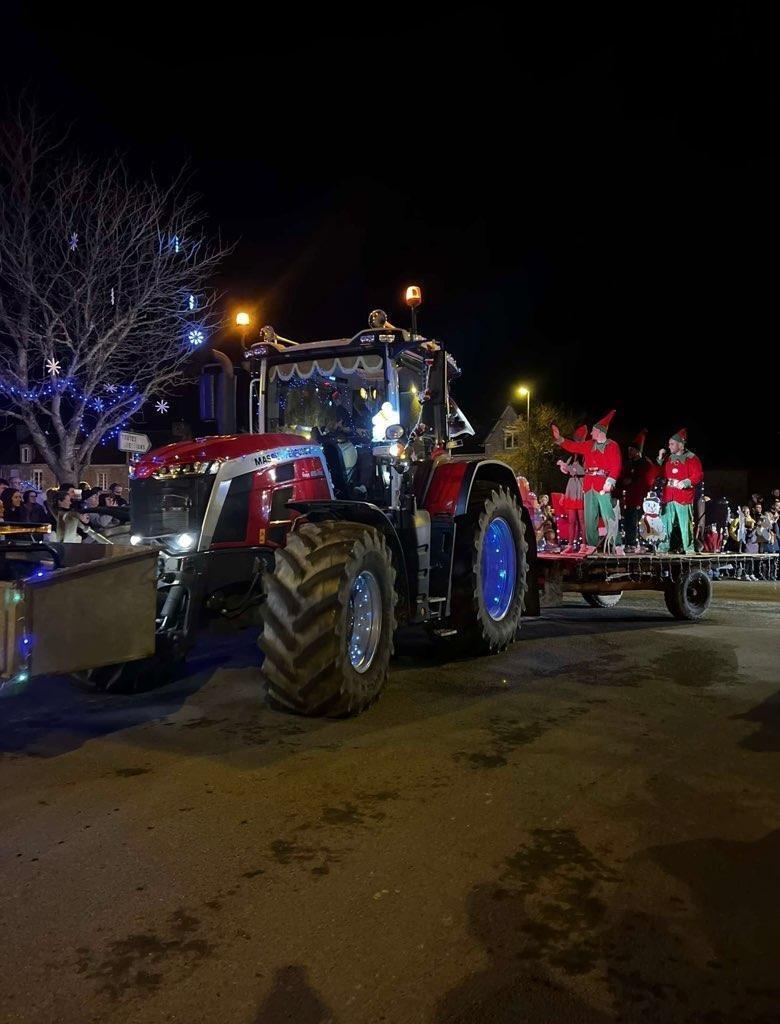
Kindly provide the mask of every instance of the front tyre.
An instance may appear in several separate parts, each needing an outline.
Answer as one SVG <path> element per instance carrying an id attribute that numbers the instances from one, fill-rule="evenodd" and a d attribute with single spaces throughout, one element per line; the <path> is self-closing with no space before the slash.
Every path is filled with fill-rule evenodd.
<path id="1" fill-rule="evenodd" d="M 276 551 L 274 573 L 264 576 L 265 601 L 262 606 L 264 629 L 258 644 L 265 655 L 263 670 L 270 704 L 276 708 L 308 716 L 342 717 L 361 713 L 377 699 L 388 677 L 395 625 L 395 571 L 387 544 L 377 529 L 359 524 L 332 521 L 306 524 L 288 536 L 286 547 Z"/>
<path id="2" fill-rule="evenodd" d="M 95 692 L 118 694 L 129 694 L 149 691 L 164 686 L 171 682 L 179 675 L 185 660 L 185 655 L 164 649 L 149 657 L 134 661 L 122 662 L 71 673 L 71 678 L 80 688 Z"/>
<path id="3" fill-rule="evenodd" d="M 515 497 L 506 488 L 500 488 L 471 509 L 466 524 L 459 530 L 463 540 L 459 547 L 453 583 L 453 623 L 459 631 L 459 646 L 463 652 L 475 655 L 500 652 L 513 641 L 519 628 L 527 589 L 527 545 L 521 509 Z"/>

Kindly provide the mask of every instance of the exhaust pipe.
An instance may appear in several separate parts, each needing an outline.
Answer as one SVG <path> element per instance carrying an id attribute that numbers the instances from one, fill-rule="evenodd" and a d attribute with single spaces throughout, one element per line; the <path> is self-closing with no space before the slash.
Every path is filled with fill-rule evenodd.
<path id="1" fill-rule="evenodd" d="M 236 383 L 235 371 L 232 361 L 224 352 L 215 349 L 211 352 L 221 367 L 216 398 L 216 412 L 217 430 L 219 435 L 235 434 L 237 430 L 236 399 Z"/>

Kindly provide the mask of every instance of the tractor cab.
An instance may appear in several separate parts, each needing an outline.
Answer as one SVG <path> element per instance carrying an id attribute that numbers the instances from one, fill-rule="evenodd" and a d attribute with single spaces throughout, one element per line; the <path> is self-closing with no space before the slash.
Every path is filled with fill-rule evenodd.
<path id="1" fill-rule="evenodd" d="M 260 340 L 246 350 L 251 376 L 248 417 L 251 432 L 295 434 L 322 447 L 332 481 L 335 499 L 367 502 L 386 508 L 398 508 L 402 489 L 401 478 L 436 451 L 442 452 L 458 446 L 458 437 L 474 431 L 449 395 L 449 382 L 459 374 L 457 365 L 440 344 L 389 324 L 386 313 L 378 309 L 369 316 L 369 326 L 352 337 L 301 344 L 279 337 L 271 326 L 262 328 Z"/>

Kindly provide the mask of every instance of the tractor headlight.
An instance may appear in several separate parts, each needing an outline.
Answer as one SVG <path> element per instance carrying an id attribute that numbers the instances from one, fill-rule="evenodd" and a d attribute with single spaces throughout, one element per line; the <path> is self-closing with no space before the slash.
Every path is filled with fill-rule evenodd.
<path id="1" fill-rule="evenodd" d="M 193 534 L 189 533 L 183 533 L 176 536 L 174 540 L 174 543 L 177 549 L 181 551 L 189 551 L 194 545 L 196 540 Z"/>
<path id="2" fill-rule="evenodd" d="M 140 544 L 143 539 L 141 535 L 132 535 L 130 538 L 130 543 L 132 546 L 136 546 Z"/>

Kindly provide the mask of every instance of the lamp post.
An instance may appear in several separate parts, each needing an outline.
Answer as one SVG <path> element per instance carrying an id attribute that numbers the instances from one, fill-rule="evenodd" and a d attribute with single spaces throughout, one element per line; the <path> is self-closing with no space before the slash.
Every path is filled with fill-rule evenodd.
<path id="1" fill-rule="evenodd" d="M 245 343 L 247 331 L 250 325 L 251 319 L 250 315 L 248 312 L 241 310 L 236 313 L 235 320 L 236 325 L 239 329 L 242 341 L 242 347 L 246 347 Z"/>
<path id="2" fill-rule="evenodd" d="M 527 431 L 530 438 L 530 389 L 524 386 L 520 386 L 517 390 L 519 397 L 525 397 L 527 404 Z"/>
<path id="3" fill-rule="evenodd" d="M 527 452 L 526 461 L 527 463 L 525 473 L 530 476 L 531 446 L 530 419 L 530 389 L 525 386 L 519 386 L 517 390 L 518 397 L 526 399 L 526 444 Z"/>

